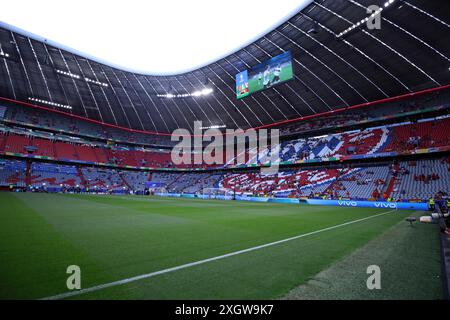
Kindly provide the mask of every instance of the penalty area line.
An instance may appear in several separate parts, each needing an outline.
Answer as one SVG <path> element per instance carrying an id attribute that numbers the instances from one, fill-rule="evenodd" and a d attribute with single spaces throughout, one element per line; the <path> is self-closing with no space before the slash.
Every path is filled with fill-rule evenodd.
<path id="1" fill-rule="evenodd" d="M 160 275 L 188 268 L 206 263 L 223 259 L 245 253 L 254 251 L 305 237 L 353 224 L 385 215 L 398 210 L 394 209 L 389 211 L 350 221 L 340 224 L 306 233 L 280 240 L 272 242 L 225 254 L 177 266 L 153 272 L 132 277 L 124 279 L 90 287 L 84 289 L 76 290 L 47 297 L 40 299 L 41 300 L 56 300 L 68 298 L 112 287 L 118 286 L 132 282 L 153 277 Z"/>

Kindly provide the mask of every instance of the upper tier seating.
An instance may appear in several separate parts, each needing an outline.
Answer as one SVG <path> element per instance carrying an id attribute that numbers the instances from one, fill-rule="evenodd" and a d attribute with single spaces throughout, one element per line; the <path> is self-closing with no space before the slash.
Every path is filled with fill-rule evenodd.
<path id="1" fill-rule="evenodd" d="M 171 141 L 169 136 L 140 133 L 124 130 L 101 124 L 55 113 L 14 104 L 7 104 L 5 119 L 19 123 L 30 124 L 47 128 L 58 131 L 63 130 L 77 134 L 86 135 L 97 137 L 104 139 L 111 139 L 129 142 L 158 145 L 172 146 L 176 143 Z M 352 124 L 362 121 L 369 121 L 373 119 L 414 111 L 418 111 L 433 107 L 447 105 L 448 101 L 448 94 L 442 93 L 440 94 L 432 94 L 414 97 L 406 101 L 398 101 L 386 103 L 372 107 L 357 109 L 326 115 L 287 125 L 280 127 L 281 134 L 288 134 L 296 132 L 308 132 L 312 130 L 335 127 Z"/>
<path id="2" fill-rule="evenodd" d="M 54 146 L 55 150 L 55 155 L 57 159 L 62 160 L 77 160 L 79 159 L 75 148 L 73 144 L 68 143 L 64 142 L 55 142 Z"/>
<path id="3" fill-rule="evenodd" d="M 99 162 L 98 159 L 96 149 L 95 147 L 84 145 L 74 144 L 74 148 L 79 160 L 80 160 L 88 162 Z"/>
<path id="4" fill-rule="evenodd" d="M 33 153 L 38 155 L 50 157 L 54 157 L 54 144 L 52 140 L 43 139 L 39 138 L 33 138 L 32 141 L 32 145 L 37 148 Z"/>
<path id="5" fill-rule="evenodd" d="M 280 161 L 287 161 L 308 160 L 333 157 L 338 157 L 354 155 L 366 155 L 375 154 L 388 151 L 395 151 L 400 152 L 420 148 L 441 147 L 450 146 L 450 117 L 444 119 L 427 121 L 417 124 L 407 124 L 388 126 L 377 128 L 370 128 L 360 131 L 347 132 L 327 135 L 322 137 L 304 138 L 282 142 L 279 148 L 280 152 Z M 266 149 L 254 156 L 246 156 L 246 160 L 245 164 L 264 163 L 269 161 L 268 150 Z M 236 157 L 227 163 L 232 165 L 237 163 Z M 415 140 L 420 141 L 417 143 L 412 143 L 411 140 Z M 414 139 L 410 137 L 418 137 Z"/>
<path id="6" fill-rule="evenodd" d="M 444 119 L 427 121 L 416 124 L 408 124 L 396 125 L 328 135 L 320 137 L 305 138 L 286 141 L 282 142 L 279 149 L 279 161 L 286 162 L 294 162 L 300 160 L 310 160 L 333 157 L 342 157 L 356 155 L 367 155 L 390 151 L 402 152 L 416 148 L 441 147 L 450 147 L 450 117 Z M 197 165 L 189 164 L 173 165 L 170 150 L 164 151 L 152 151 L 136 148 L 120 146 L 90 145 L 86 143 L 71 143 L 58 140 L 38 138 L 26 135 L 24 130 L 23 134 L 11 133 L 1 135 L 0 146 L 0 151 L 51 157 L 61 160 L 74 160 L 88 162 L 113 164 L 121 166 L 169 168 L 213 167 L 209 165 Z M 270 160 L 266 149 L 255 155 L 254 150 L 245 150 L 246 160 L 244 164 L 265 163 Z M 234 157 L 225 165 L 229 166 L 237 164 L 238 157 Z"/>
<path id="7" fill-rule="evenodd" d="M 32 145 L 30 140 L 28 136 L 22 135 L 17 135 L 11 134 L 7 136 L 6 137 L 6 141 L 4 147 L 4 151 L 7 152 L 18 153 L 27 154 L 27 152 L 25 148 L 26 146 L 30 146 Z"/>
<path id="8" fill-rule="evenodd" d="M 55 130 L 64 130 L 64 131 L 106 139 L 113 139 L 128 142 L 159 145 L 174 145 L 168 136 L 158 136 L 147 134 L 143 134 L 117 129 L 86 121 L 78 120 L 65 116 L 50 112 L 17 106 L 12 106 L 7 108 L 6 119 L 20 123 L 33 125 Z"/>
<path id="9" fill-rule="evenodd" d="M 386 148 L 386 151 L 405 151 L 420 148 L 425 148 L 450 145 L 450 118 L 437 121 L 428 121 L 409 125 L 397 126 L 393 128 L 393 138 Z"/>

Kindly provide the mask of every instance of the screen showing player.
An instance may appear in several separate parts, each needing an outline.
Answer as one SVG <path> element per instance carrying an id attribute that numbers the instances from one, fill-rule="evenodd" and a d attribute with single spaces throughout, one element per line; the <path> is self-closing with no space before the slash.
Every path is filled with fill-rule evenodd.
<path id="1" fill-rule="evenodd" d="M 236 91 L 238 99 L 242 98 L 251 94 L 271 87 L 275 85 L 289 80 L 293 78 L 293 72 L 292 59 L 290 51 L 284 53 L 274 57 L 271 59 L 255 66 L 236 75 Z"/>

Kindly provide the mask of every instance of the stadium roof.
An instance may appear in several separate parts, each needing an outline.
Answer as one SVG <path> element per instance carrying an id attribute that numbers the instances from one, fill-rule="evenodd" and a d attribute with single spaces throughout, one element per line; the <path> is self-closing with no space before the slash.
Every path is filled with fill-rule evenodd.
<path id="1" fill-rule="evenodd" d="M 140 130 L 170 132 L 177 128 L 193 129 L 194 120 L 203 120 L 203 126 L 226 125 L 231 128 L 247 128 L 329 111 L 345 107 L 450 84 L 450 10 L 447 1 L 406 0 L 392 0 L 384 7 L 385 1 L 365 0 L 324 0 L 312 2 L 290 19 L 247 46 L 215 62 L 190 72 L 171 76 L 151 76 L 132 73 L 106 65 L 10 30 L 5 25 L 0 30 L 0 96 L 35 103 L 104 122 Z M 235 74 L 281 53 L 290 49 L 293 56 L 295 75 L 293 80 L 237 101 L 235 90 Z M 341 33 L 367 17 L 366 8 L 374 3 L 384 8 L 381 14 L 381 29 L 370 30 L 363 24 L 340 36 Z M 213 94 L 172 99 L 157 96 L 168 94 L 186 94 L 200 91 L 206 88 L 213 89 Z M 126 39 L 121 39 L 120 44 L 126 49 Z"/>
<path id="2" fill-rule="evenodd" d="M 142 74 L 165 75 L 185 73 L 207 65 L 220 59 L 251 43 L 291 17 L 308 4 L 310 0 L 283 0 L 274 6 L 272 0 L 234 0 L 220 1 L 198 0 L 185 1 L 181 0 L 151 1 L 132 0 L 125 2 L 121 0 L 110 0 L 106 9 L 102 1 L 80 0 L 68 12 L 64 6 L 55 6 L 55 0 L 19 0 L 5 2 L 0 13 L 0 21 L 7 23 L 9 28 L 24 34 L 99 62 L 124 70 Z M 125 46 L 120 39 L 126 39 Z M 83 22 L 78 20 L 83 16 Z"/>

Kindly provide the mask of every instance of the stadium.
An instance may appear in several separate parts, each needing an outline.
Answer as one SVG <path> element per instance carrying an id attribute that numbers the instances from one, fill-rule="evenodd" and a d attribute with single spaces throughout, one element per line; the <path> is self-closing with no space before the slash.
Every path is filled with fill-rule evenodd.
<path id="1" fill-rule="evenodd" d="M 187 69 L 160 71 L 137 70 L 50 38 L 27 26 L 6 19 L 13 11 L 0 15 L 0 300 L 342 300 L 444 300 L 450 297 L 450 248 L 450 7 L 446 0 L 321 0 L 301 1 L 266 31 L 201 63 L 188 62 Z M 133 51 L 131 38 L 117 40 L 118 51 Z M 160 43 L 146 53 L 147 61 L 168 44 Z M 214 39 L 199 39 L 210 46 L 224 41 L 220 33 Z M 142 43 L 154 31 L 136 30 Z M 191 48 L 180 45 L 176 55 L 181 59 Z M 166 28 L 183 29 L 175 20 Z M 106 46 L 106 33 L 95 41 Z M 184 43 L 183 36 L 167 41 Z"/>

